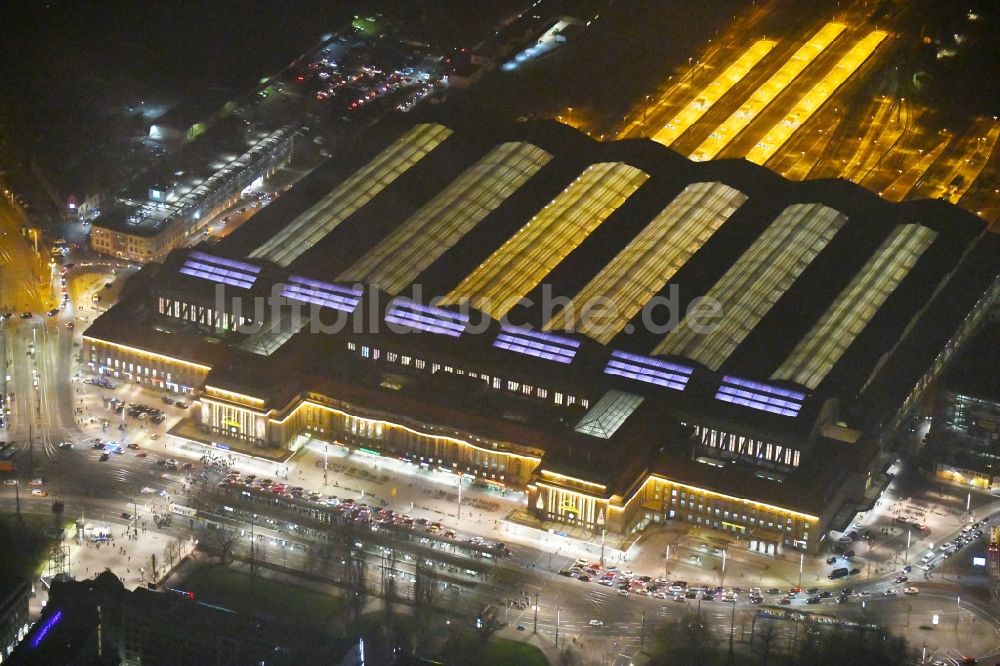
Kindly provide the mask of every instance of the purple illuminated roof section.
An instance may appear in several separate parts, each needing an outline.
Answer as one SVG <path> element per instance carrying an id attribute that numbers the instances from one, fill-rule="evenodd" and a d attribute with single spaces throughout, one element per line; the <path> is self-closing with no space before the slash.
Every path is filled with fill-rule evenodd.
<path id="1" fill-rule="evenodd" d="M 469 322 L 469 315 L 437 307 L 424 305 L 406 299 L 396 298 L 390 304 L 385 318 L 385 322 L 401 325 L 411 329 L 454 337 L 460 337 L 465 330 Z"/>
<path id="2" fill-rule="evenodd" d="M 362 290 L 356 287 L 339 285 L 328 283 L 297 276 L 289 276 L 287 284 L 282 288 L 281 296 L 295 300 L 347 312 L 353 312 L 361 300 Z"/>
<path id="3" fill-rule="evenodd" d="M 802 402 L 807 394 L 733 376 L 725 376 L 715 398 L 722 401 L 776 414 L 786 416 L 797 416 L 802 406 Z"/>
<path id="4" fill-rule="evenodd" d="M 646 356 L 615 350 L 604 369 L 604 374 L 619 376 L 638 381 L 676 390 L 684 390 L 692 372 L 692 368 L 653 357 Z"/>
<path id="5" fill-rule="evenodd" d="M 493 344 L 495 348 L 503 349 L 565 364 L 573 360 L 580 344 L 578 340 L 549 333 L 504 325 Z"/>
<path id="6" fill-rule="evenodd" d="M 195 259 L 220 266 L 226 268 L 237 270 L 255 275 L 259 273 L 261 268 L 252 264 L 215 256 L 196 251 L 189 254 L 189 259 Z"/>
<path id="7" fill-rule="evenodd" d="M 200 252 L 191 252 L 179 272 L 182 274 L 207 280 L 221 284 L 248 289 L 254 285 L 261 268 L 246 263 L 213 256 Z"/>

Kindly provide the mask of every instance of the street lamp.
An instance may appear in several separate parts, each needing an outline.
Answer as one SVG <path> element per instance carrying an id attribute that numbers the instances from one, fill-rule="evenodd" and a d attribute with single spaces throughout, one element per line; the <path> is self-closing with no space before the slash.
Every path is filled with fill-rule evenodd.
<path id="1" fill-rule="evenodd" d="M 802 581 L 803 570 L 804 560 L 804 553 L 800 553 L 800 563 L 799 570 L 798 587 L 801 587 Z"/>
<path id="2" fill-rule="evenodd" d="M 560 622 L 561 606 L 557 606 L 556 622 L 555 635 L 555 646 L 558 650 L 559 642 L 559 634 Z"/>

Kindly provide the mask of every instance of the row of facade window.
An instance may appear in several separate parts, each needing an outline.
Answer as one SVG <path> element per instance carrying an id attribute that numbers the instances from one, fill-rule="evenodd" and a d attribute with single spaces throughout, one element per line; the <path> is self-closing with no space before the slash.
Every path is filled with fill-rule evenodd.
<path id="1" fill-rule="evenodd" d="M 794 448 L 780 445 L 699 425 L 694 426 L 695 435 L 704 446 L 729 453 L 739 458 L 758 461 L 763 460 L 790 467 L 798 467 L 800 462 L 800 452 Z"/>
<path id="2" fill-rule="evenodd" d="M 720 499 L 713 499 L 697 492 L 690 492 L 673 488 L 667 493 L 667 486 L 657 485 L 654 490 L 654 499 L 668 505 L 670 517 L 674 517 L 674 514 L 684 514 L 689 511 L 704 515 L 709 519 L 720 520 L 725 524 L 763 528 L 790 533 L 795 530 L 797 523 L 792 517 L 776 511 L 767 511 L 741 506 L 739 511 L 729 503 Z M 808 523 L 802 523 L 802 533 L 801 540 L 808 541 Z"/>
<path id="3" fill-rule="evenodd" d="M 130 362 L 126 362 L 116 358 L 106 357 L 104 367 L 111 368 L 132 374 L 149 376 L 162 379 L 166 381 L 172 381 L 172 374 L 168 372 Z M 91 358 L 91 362 L 98 363 L 96 353 L 92 351 Z"/>
<path id="4" fill-rule="evenodd" d="M 236 324 L 236 317 L 232 314 L 218 311 L 210 307 L 200 306 L 169 298 L 159 297 L 158 301 L 158 311 L 162 315 L 196 323 L 213 328 L 224 330 L 233 330 Z M 240 316 L 240 325 L 246 325 L 251 322 L 250 318 Z"/>
<path id="5" fill-rule="evenodd" d="M 549 399 L 550 391 L 546 388 L 533 386 L 529 384 L 476 372 L 434 362 L 428 363 L 424 360 L 395 352 L 382 353 L 380 349 L 348 342 L 347 346 L 348 350 L 358 352 L 362 358 L 377 360 L 383 359 L 388 363 L 398 364 L 422 371 L 428 370 L 432 373 L 440 371 L 481 379 L 496 389 L 544 400 Z M 585 408 L 589 407 L 589 399 L 557 391 L 552 391 L 552 400 L 555 404 L 568 406 L 578 404 Z"/>

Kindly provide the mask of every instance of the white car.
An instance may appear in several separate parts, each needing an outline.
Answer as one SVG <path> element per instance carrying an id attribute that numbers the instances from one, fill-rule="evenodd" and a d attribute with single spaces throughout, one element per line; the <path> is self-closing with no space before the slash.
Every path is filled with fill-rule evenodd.
<path id="1" fill-rule="evenodd" d="M 596 619 L 593 619 L 589 621 L 589 625 L 597 627 L 605 625 L 604 624 L 604 622 L 600 620 Z"/>
<path id="2" fill-rule="evenodd" d="M 893 588 L 888 588 L 890 589 L 886 589 L 883 593 L 883 596 L 895 596 L 898 594 L 897 590 Z"/>
<path id="3" fill-rule="evenodd" d="M 910 586 L 912 587 L 907 587 L 903 589 L 904 594 L 909 595 L 914 595 L 919 594 L 919 589 L 916 587 L 914 587 Z"/>

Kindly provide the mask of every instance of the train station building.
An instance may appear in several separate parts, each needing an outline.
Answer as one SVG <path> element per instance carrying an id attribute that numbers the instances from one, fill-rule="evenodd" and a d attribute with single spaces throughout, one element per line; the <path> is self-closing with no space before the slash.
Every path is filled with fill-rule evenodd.
<path id="1" fill-rule="evenodd" d="M 426 122 L 380 129 L 323 166 L 217 246 L 176 249 L 130 278 L 120 301 L 85 332 L 83 355 L 94 372 L 197 398 L 191 414 L 170 435 L 208 446 L 283 460 L 309 440 L 335 443 L 527 493 L 526 513 L 538 522 L 626 536 L 665 521 L 682 521 L 730 533 L 756 549 L 818 551 L 841 507 L 861 501 L 879 471 L 879 456 L 958 347 L 996 302 L 998 240 L 976 217 L 940 201 L 891 203 L 844 181 L 790 182 L 761 167 L 738 160 L 692 162 L 647 139 L 601 143 L 560 124 L 531 122 L 475 129 Z"/>

